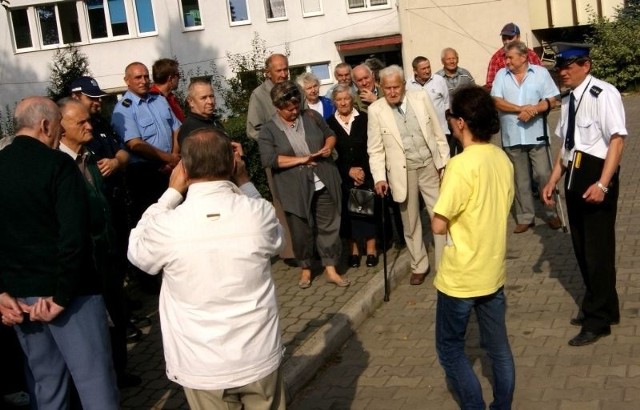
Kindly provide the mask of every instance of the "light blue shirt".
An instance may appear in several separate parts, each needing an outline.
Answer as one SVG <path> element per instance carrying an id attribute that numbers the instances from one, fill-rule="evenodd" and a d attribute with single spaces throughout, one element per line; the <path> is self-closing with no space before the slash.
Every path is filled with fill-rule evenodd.
<path id="1" fill-rule="evenodd" d="M 152 93 L 147 94 L 147 99 L 142 99 L 128 90 L 116 105 L 113 112 L 111 124 L 114 130 L 122 139 L 125 143 L 135 138 L 141 138 L 147 143 L 162 151 L 167 153 L 172 151 L 172 133 L 181 126 L 180 121 L 176 118 L 164 96 Z M 133 154 L 130 162 L 137 162 L 143 159 Z M 128 107 L 122 102 L 129 101 Z"/>
<path id="2" fill-rule="evenodd" d="M 518 105 L 535 105 L 542 99 L 554 97 L 560 93 L 558 89 L 546 68 L 529 63 L 526 75 L 521 84 L 517 83 L 514 75 L 506 68 L 500 69 L 496 75 L 491 92 L 492 97 L 499 97 L 511 103 Z M 499 112 L 503 147 L 510 147 L 520 145 L 538 145 L 544 143 L 537 139 L 543 135 L 543 117 L 539 115 L 527 122 L 519 121 L 516 113 Z"/>

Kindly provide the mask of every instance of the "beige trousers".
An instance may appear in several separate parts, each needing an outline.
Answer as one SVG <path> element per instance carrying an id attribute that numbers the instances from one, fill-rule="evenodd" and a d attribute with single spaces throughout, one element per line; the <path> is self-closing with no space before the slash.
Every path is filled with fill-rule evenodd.
<path id="1" fill-rule="evenodd" d="M 285 394 L 282 375 L 280 368 L 262 379 L 241 387 L 219 390 L 197 390 L 184 387 L 186 397 L 191 410 L 286 410 Z"/>
<path id="2" fill-rule="evenodd" d="M 413 273 L 425 273 L 429 268 L 429 261 L 423 238 L 423 233 L 420 215 L 421 211 L 419 198 L 421 194 L 425 203 L 430 219 L 433 215 L 433 209 L 438 198 L 439 193 L 440 179 L 435 165 L 431 162 L 427 166 L 414 170 L 407 171 L 407 196 L 404 202 L 399 203 L 399 208 L 404 230 L 404 234 L 411 260 L 411 269 Z M 434 241 L 436 270 L 441 258 L 445 242 L 445 235 L 434 235 Z"/>

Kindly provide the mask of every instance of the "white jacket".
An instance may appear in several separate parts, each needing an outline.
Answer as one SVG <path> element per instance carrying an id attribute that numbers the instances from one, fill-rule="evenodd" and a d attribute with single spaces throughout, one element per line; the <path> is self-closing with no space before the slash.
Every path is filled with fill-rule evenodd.
<path id="1" fill-rule="evenodd" d="M 176 190 L 169 188 L 157 202 L 148 208 L 135 229 L 131 232 L 128 255 L 131 262 L 142 270 L 151 274 L 163 273 L 159 305 L 166 366 L 169 379 L 185 387 L 203 390 L 216 390 L 242 386 L 265 377 L 279 367 L 282 355 L 278 311 L 274 283 L 271 276 L 270 258 L 278 253 L 283 244 L 283 233 L 272 205 L 263 199 L 251 183 L 242 186 L 245 195 L 230 181 L 216 181 L 192 184 L 189 188 L 186 200 L 180 205 L 182 197 Z"/>

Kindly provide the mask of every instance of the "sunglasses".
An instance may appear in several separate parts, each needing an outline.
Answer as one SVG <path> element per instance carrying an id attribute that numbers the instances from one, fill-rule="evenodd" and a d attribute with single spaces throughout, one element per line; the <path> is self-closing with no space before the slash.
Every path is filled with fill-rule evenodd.
<path id="1" fill-rule="evenodd" d="M 295 98 L 299 100 L 301 95 L 298 89 L 291 89 L 281 96 L 279 100 L 282 102 L 286 102 L 291 100 Z"/>

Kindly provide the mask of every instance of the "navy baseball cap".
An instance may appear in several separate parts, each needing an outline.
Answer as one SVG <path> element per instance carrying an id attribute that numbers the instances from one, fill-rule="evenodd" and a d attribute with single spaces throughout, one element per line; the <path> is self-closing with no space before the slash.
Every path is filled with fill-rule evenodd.
<path id="1" fill-rule="evenodd" d="M 555 68 L 561 68 L 566 67 L 581 58 L 589 57 L 589 53 L 592 46 L 591 44 L 569 43 L 557 42 L 551 44 L 552 48 L 556 51 L 555 62 Z"/>
<path id="2" fill-rule="evenodd" d="M 502 29 L 500 33 L 501 36 L 507 36 L 511 37 L 513 36 L 520 35 L 520 30 L 518 26 L 514 23 L 513 22 L 506 24 Z"/>
<path id="3" fill-rule="evenodd" d="M 70 86 L 70 92 L 79 92 L 89 97 L 96 98 L 103 97 L 109 94 L 100 89 L 96 80 L 91 77 L 87 76 L 83 76 L 73 81 Z"/>

